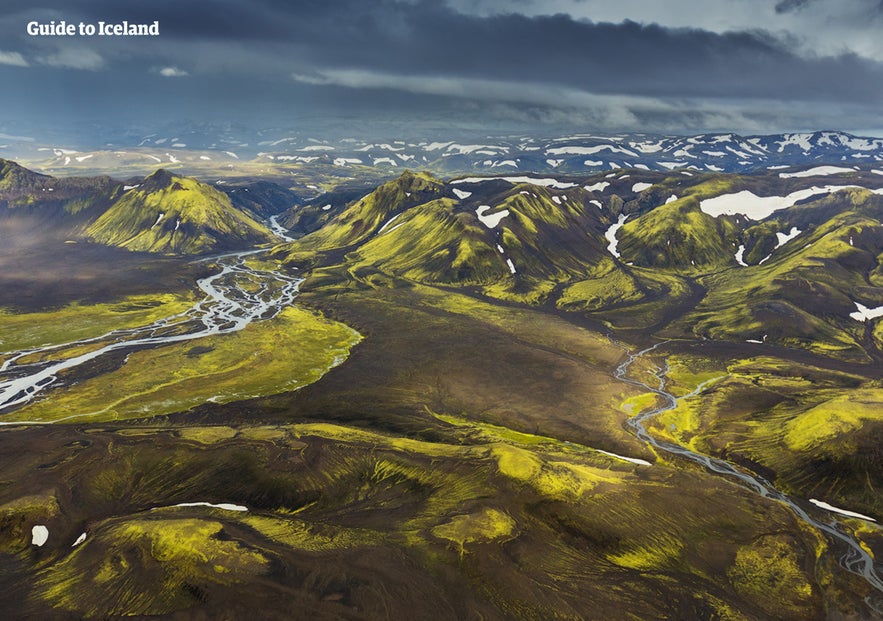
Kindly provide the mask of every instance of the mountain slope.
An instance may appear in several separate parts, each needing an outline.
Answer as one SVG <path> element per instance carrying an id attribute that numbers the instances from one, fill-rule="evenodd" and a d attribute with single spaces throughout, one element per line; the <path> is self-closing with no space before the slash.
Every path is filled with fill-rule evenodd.
<path id="1" fill-rule="evenodd" d="M 266 227 L 234 208 L 226 195 L 192 178 L 179 177 L 165 170 L 159 170 L 148 178 L 139 186 L 130 189 L 86 229 L 86 236 L 95 242 L 122 247 L 130 250 L 169 253 L 195 254 L 244 247 L 274 241 L 275 237 Z"/>
<path id="2" fill-rule="evenodd" d="M 758 265 L 739 266 L 709 277 L 705 282 L 709 293 L 695 310 L 676 323 L 677 328 L 705 338 L 768 341 L 851 359 L 866 359 L 863 349 L 879 347 L 868 332 L 870 320 L 853 317 L 859 303 L 869 309 L 883 305 L 883 282 L 880 278 L 883 247 L 883 198 L 865 190 L 846 190 L 790 209 L 757 225 L 791 232 L 790 238 L 780 233 L 780 245 Z"/>

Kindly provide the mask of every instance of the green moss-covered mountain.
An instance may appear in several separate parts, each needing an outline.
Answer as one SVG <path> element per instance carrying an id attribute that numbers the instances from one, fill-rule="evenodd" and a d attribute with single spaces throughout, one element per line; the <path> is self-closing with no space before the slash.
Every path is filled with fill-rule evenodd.
<path id="1" fill-rule="evenodd" d="M 139 187 L 130 189 L 93 223 L 86 230 L 87 237 L 97 242 L 139 251 L 192 254 L 243 247 L 271 242 L 275 237 L 267 228 L 233 207 L 228 197 L 210 186 L 191 178 L 179 177 L 163 169 L 148 177 Z"/>
<path id="2" fill-rule="evenodd" d="M 667 328 L 667 335 L 737 340 L 763 340 L 849 359 L 866 360 L 877 355 L 881 341 L 872 323 L 853 318 L 857 303 L 872 309 L 883 304 L 880 196 L 860 187 L 874 184 L 873 175 L 850 176 L 850 184 L 860 186 L 838 192 L 815 188 L 810 181 L 765 174 L 756 176 L 659 174 L 642 171 L 623 171 L 582 179 L 532 183 L 528 180 L 443 181 L 425 173 L 407 173 L 346 206 L 316 230 L 277 250 L 277 256 L 302 267 L 346 267 L 340 274 L 371 281 L 371 273 L 418 283 L 478 288 L 484 295 L 513 301 L 553 304 L 560 309 L 587 313 L 618 328 Z M 713 216 L 701 207 L 704 200 L 742 191 L 759 196 L 782 196 L 801 190 L 809 197 L 759 220 L 740 214 Z"/>

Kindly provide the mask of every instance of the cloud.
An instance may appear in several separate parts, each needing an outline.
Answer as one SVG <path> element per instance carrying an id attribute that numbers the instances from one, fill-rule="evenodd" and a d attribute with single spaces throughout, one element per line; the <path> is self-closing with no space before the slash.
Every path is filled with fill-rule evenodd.
<path id="1" fill-rule="evenodd" d="M 814 0 L 780 0 L 775 6 L 776 13 L 786 13 L 790 11 L 800 10 L 809 4 Z"/>
<path id="2" fill-rule="evenodd" d="M 184 77 L 189 76 L 189 73 L 186 71 L 173 66 L 167 66 L 169 67 L 164 67 L 159 70 L 159 74 L 165 77 Z"/>
<path id="3" fill-rule="evenodd" d="M 104 58 L 99 54 L 91 49 L 83 48 L 65 48 L 54 53 L 37 57 L 37 61 L 45 65 L 53 67 L 95 71 L 104 67 L 105 63 Z"/>
<path id="4" fill-rule="evenodd" d="M 27 67 L 30 65 L 25 58 L 18 52 L 4 51 L 0 51 L 0 65 L 6 65 L 22 67 Z"/>

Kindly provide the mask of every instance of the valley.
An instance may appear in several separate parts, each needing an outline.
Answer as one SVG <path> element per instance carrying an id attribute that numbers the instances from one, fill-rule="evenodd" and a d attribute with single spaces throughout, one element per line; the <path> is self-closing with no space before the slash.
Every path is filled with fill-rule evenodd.
<path id="1" fill-rule="evenodd" d="M 873 619 L 883 615 L 881 465 L 883 175 L 861 160 L 838 167 L 796 162 L 791 168 L 732 171 L 628 167 L 598 172 L 547 164 L 519 175 L 479 176 L 474 167 L 446 176 L 420 169 L 380 173 L 314 190 L 242 167 L 227 183 L 160 170 L 132 179 L 46 177 L 6 161 L 0 172 L 0 292 L 0 586 L 8 595 L 0 612 L 47 619 L 193 615 L 240 617 L 273 599 L 263 618 L 544 618 Z M 544 147 L 584 158 L 595 145 L 570 139 Z M 829 142 L 869 155 L 882 146 L 829 138 Z M 823 136 L 783 145 L 824 148 Z M 774 154 L 773 141 L 739 142 Z M 699 143 L 659 141 L 660 152 Z"/>

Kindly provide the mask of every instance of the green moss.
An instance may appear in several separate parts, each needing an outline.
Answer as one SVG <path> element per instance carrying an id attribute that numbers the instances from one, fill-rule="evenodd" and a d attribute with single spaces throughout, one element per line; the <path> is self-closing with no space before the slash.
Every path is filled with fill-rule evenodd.
<path id="1" fill-rule="evenodd" d="M 111 420 L 160 415 L 184 410 L 209 400 L 220 403 L 297 389 L 318 379 L 339 362 L 360 339 L 358 333 L 343 325 L 296 307 L 289 307 L 272 320 L 252 324 L 242 331 L 199 339 L 198 344 L 208 349 L 198 357 L 190 355 L 194 342 L 184 342 L 132 353 L 127 364 L 115 371 L 52 392 L 50 396 L 26 406 L 7 416 L 7 420 L 54 421 L 87 418 L 94 420 Z"/>
<path id="2" fill-rule="evenodd" d="M 347 528 L 324 524 L 314 524 L 292 518 L 283 518 L 255 515 L 248 515 L 241 518 L 241 522 L 250 526 L 267 538 L 298 550 L 313 552 L 326 552 L 338 550 L 350 550 L 365 546 L 377 545 L 383 541 L 383 536 L 376 532 L 364 529 Z"/>
<path id="3" fill-rule="evenodd" d="M 877 389 L 854 390 L 845 395 L 834 397 L 799 414 L 787 423 L 784 439 L 789 449 L 801 451 L 817 447 L 832 439 L 860 428 L 865 421 L 883 421 L 883 390 Z"/>
<path id="4" fill-rule="evenodd" d="M 222 524 L 211 520 L 185 519 L 144 519 L 125 521 L 102 528 L 70 552 L 65 558 L 42 573 L 35 588 L 36 596 L 57 608 L 79 613 L 87 617 L 101 617 L 121 615 L 160 615 L 191 607 L 199 601 L 188 594 L 187 586 L 229 585 L 264 574 L 269 568 L 269 558 L 224 536 Z M 100 558 L 96 565 L 91 559 Z"/>
<path id="5" fill-rule="evenodd" d="M 0 310 L 0 350 L 14 351 L 42 346 L 61 344 L 83 339 L 93 338 L 114 330 L 136 327 L 149 324 L 160 319 L 173 316 L 190 308 L 193 303 L 192 296 L 180 294 L 132 295 L 117 302 L 88 305 L 75 303 L 56 310 L 28 313 L 16 313 Z"/>
<path id="6" fill-rule="evenodd" d="M 477 512 L 456 516 L 447 522 L 433 528 L 431 532 L 436 537 L 450 541 L 456 545 L 461 555 L 465 553 L 467 544 L 492 542 L 496 540 L 512 538 L 517 527 L 515 520 L 508 514 L 499 510 L 491 508 L 485 508 Z"/>
<path id="7" fill-rule="evenodd" d="M 191 178 L 175 176 L 165 171 L 159 171 L 144 181 L 140 188 L 128 191 L 87 228 L 86 234 L 95 241 L 136 251 L 194 254 L 205 253 L 217 248 L 238 244 L 268 243 L 276 239 L 269 229 L 233 207 L 227 195 L 208 185 Z"/>
<path id="8" fill-rule="evenodd" d="M 808 604 L 812 595 L 812 587 L 801 570 L 793 543 L 788 537 L 780 535 L 765 535 L 751 545 L 739 548 L 733 564 L 726 574 L 740 592 L 759 601 L 768 612 L 773 613 L 798 610 Z"/>
<path id="9" fill-rule="evenodd" d="M 638 539 L 637 545 L 629 547 L 625 550 L 607 557 L 610 561 L 622 567 L 643 571 L 661 571 L 671 567 L 679 561 L 685 545 L 679 540 L 669 536 L 659 535 L 655 537 L 642 537 Z"/>

